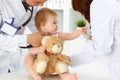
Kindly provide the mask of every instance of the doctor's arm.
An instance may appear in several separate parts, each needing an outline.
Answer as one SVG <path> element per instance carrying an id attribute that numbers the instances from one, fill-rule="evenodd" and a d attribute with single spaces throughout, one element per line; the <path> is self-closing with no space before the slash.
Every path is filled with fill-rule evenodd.
<path id="1" fill-rule="evenodd" d="M 13 37 L 6 34 L 0 33 L 0 50 L 3 50 L 13 52 L 17 52 L 15 51 L 19 48 L 17 47 L 24 46 L 25 47 L 29 44 L 36 47 L 40 45 L 40 41 L 42 37 L 40 36 L 38 32 L 36 32 L 31 34 L 25 35 L 16 35 Z"/>
<path id="2" fill-rule="evenodd" d="M 12 53 L 16 52 L 19 47 L 22 46 L 26 47 L 29 43 L 30 44 L 34 46 L 39 46 L 41 37 L 38 32 L 36 32 L 31 34 L 25 35 L 27 34 L 20 35 L 16 34 L 15 36 L 11 36 L 4 33 L 0 32 L 0 50 L 12 52 L 14 52 Z M 2 17 L 1 6 L 0 4 L 0 27 L 1 25 Z"/>
<path id="3" fill-rule="evenodd" d="M 99 56 L 94 54 L 95 52 L 92 46 L 93 45 L 93 41 L 89 40 L 88 40 L 84 49 L 82 52 L 74 54 L 70 56 L 69 57 L 71 61 L 71 66 L 73 67 L 78 66 L 84 64 L 86 64 L 93 61 L 94 60 Z"/>

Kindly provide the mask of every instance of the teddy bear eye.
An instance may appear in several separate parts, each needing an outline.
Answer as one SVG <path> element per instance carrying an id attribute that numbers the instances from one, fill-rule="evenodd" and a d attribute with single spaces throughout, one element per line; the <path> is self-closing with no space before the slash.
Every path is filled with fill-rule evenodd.
<path id="1" fill-rule="evenodd" d="M 52 44 L 55 45 L 55 43 Z"/>

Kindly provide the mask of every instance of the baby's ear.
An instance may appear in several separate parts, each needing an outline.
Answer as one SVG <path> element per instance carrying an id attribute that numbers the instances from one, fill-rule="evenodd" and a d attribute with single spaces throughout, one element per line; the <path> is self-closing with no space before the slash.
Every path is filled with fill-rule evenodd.
<path id="1" fill-rule="evenodd" d="M 46 44 L 47 40 L 51 39 L 51 37 L 49 36 L 45 36 L 42 40 L 41 42 L 43 46 Z"/>
<path id="2" fill-rule="evenodd" d="M 41 22 L 40 26 L 40 30 L 43 31 L 45 31 L 45 22 Z"/>

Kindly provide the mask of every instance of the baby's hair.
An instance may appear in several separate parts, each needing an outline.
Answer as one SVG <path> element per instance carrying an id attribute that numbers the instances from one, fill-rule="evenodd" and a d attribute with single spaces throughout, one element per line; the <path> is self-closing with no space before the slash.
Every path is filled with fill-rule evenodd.
<path id="1" fill-rule="evenodd" d="M 53 16 L 57 16 L 57 13 L 54 11 L 48 8 L 42 8 L 36 13 L 35 20 L 35 25 L 38 31 L 39 30 L 40 32 L 40 27 L 41 23 L 46 23 L 48 16 L 53 15 Z"/>

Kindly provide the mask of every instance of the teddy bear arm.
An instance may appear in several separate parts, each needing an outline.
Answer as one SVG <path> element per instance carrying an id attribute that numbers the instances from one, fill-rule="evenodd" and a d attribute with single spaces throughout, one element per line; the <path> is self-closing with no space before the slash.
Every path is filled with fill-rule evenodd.
<path id="1" fill-rule="evenodd" d="M 39 53 L 37 56 L 38 59 L 45 60 L 48 62 L 49 61 L 49 57 L 44 53 Z"/>
<path id="2" fill-rule="evenodd" d="M 58 58 L 62 61 L 68 64 L 70 64 L 71 63 L 69 58 L 67 56 L 63 55 L 59 55 Z"/>

